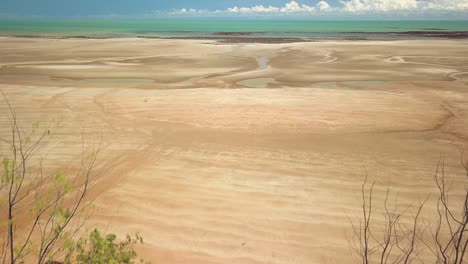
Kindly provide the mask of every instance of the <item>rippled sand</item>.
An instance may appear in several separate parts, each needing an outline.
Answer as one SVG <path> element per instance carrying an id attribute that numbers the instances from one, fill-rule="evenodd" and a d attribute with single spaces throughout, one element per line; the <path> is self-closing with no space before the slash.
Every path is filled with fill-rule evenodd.
<path id="1" fill-rule="evenodd" d="M 0 86 L 16 109 L 24 127 L 38 120 L 44 124 L 55 119 L 59 124 L 47 154 L 48 164 L 67 171 L 73 169 L 74 160 L 80 154 L 82 133 L 88 142 L 103 135 L 105 148 L 100 155 L 99 171 L 103 172 L 97 190 L 101 193 L 95 201 L 95 213 L 90 223 L 118 234 L 140 232 L 147 241 L 140 254 L 154 263 L 256 263 L 352 263 L 353 256 L 348 243 L 351 233 L 348 217 L 355 218 L 359 213 L 359 189 L 366 171 L 371 179 L 377 182 L 376 203 L 382 199 L 389 185 L 398 193 L 403 204 L 416 204 L 433 191 L 433 175 L 440 155 L 445 154 L 447 172 L 454 185 L 455 198 L 464 192 L 455 184 L 462 181 L 459 159 L 468 142 L 468 42 L 435 40 L 378 42 L 350 41 L 277 44 L 228 44 L 196 40 L 119 39 L 111 40 L 0 38 Z M 1 103 L 0 134 L 7 135 L 8 123 L 5 106 Z M 429 203 L 424 217 L 430 220 L 433 203 Z"/>

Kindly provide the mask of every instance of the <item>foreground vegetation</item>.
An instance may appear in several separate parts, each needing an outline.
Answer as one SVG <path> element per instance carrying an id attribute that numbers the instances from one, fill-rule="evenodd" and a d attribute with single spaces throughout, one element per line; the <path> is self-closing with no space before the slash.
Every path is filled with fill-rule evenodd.
<path id="1" fill-rule="evenodd" d="M 39 263 L 94 263 L 98 264 L 113 263 L 135 263 L 137 256 L 134 246 L 143 242 L 143 238 L 138 235 L 134 237 L 127 236 L 122 242 L 113 234 L 102 235 L 98 230 L 93 230 L 89 235 L 85 233 L 84 228 L 92 212 L 91 204 L 93 200 L 90 193 L 98 178 L 99 174 L 95 172 L 97 157 L 101 148 L 100 143 L 94 143 L 89 151 L 84 146 L 76 169 L 73 176 L 68 176 L 61 172 L 56 172 L 44 166 L 43 152 L 51 136 L 53 124 L 41 129 L 38 124 L 34 124 L 29 133 L 23 132 L 14 109 L 3 94 L 9 115 L 11 133 L 9 138 L 0 138 L 0 158 L 1 162 L 0 189 L 0 263 Z"/>
<path id="2" fill-rule="evenodd" d="M 416 262 L 423 263 L 448 264 L 462 264 L 468 262 L 468 161 L 461 161 L 465 173 L 461 177 L 463 185 L 458 187 L 464 188 L 465 194 L 461 197 L 453 197 L 450 193 L 452 184 L 447 180 L 443 156 L 438 163 L 434 178 L 434 182 L 437 192 L 437 203 L 436 212 L 430 215 L 434 216 L 428 223 L 422 220 L 421 213 L 430 197 L 430 195 L 422 202 L 413 208 L 414 213 L 409 215 L 411 208 L 400 206 L 397 198 L 391 203 L 390 198 L 391 192 L 388 188 L 382 207 L 376 207 L 374 202 L 375 194 L 374 190 L 375 184 L 369 184 L 366 178 L 361 188 L 362 206 L 362 213 L 357 225 L 352 222 L 354 233 L 351 246 L 360 262 L 364 264 L 376 263 L 385 264 L 391 263 L 398 264 L 407 264 Z M 384 223 L 377 222 L 375 218 L 376 212 L 381 213 L 384 218 Z"/>

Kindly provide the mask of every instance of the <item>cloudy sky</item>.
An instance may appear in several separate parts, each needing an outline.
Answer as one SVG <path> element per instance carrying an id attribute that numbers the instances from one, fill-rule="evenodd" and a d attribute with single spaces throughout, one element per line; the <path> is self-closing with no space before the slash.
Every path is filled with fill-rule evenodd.
<path id="1" fill-rule="evenodd" d="M 281 17 L 320 18 L 353 18 L 357 19 L 374 18 L 387 18 L 454 19 L 468 19 L 468 0 L 39 0 L 0 0 L 0 15 L 7 16 L 57 16 L 61 17 L 74 16 L 139 16 L 199 17 Z"/>

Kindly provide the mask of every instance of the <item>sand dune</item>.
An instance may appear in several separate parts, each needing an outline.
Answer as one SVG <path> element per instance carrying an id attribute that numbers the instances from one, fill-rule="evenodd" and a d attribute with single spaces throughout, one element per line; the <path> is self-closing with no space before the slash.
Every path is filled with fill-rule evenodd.
<path id="1" fill-rule="evenodd" d="M 384 42 L 352 41 L 275 44 L 220 44 L 212 41 L 131 39 L 102 40 L 2 38 L 0 44 L 0 86 L 16 109 L 24 128 L 36 121 L 46 123 L 53 119 L 60 123 L 48 148 L 47 163 L 51 168 L 73 170 L 73 161 L 80 153 L 82 132 L 88 141 L 103 134 L 105 147 L 100 157 L 99 170 L 105 172 L 98 187 L 101 194 L 95 202 L 96 210 L 90 223 L 119 234 L 140 232 L 146 240 L 141 255 L 155 263 L 279 263 L 352 263 L 353 257 L 347 240 L 351 234 L 349 220 L 359 213 L 359 188 L 366 170 L 371 179 L 377 182 L 376 202 L 381 201 L 388 185 L 397 191 L 403 204 L 414 204 L 433 191 L 432 177 L 441 154 L 445 154 L 447 175 L 454 181 L 454 200 L 464 192 L 459 159 L 468 142 L 468 87 L 466 80 L 468 46 L 466 41 L 394 41 Z M 0 116 L 0 135 L 8 134 L 8 120 L 6 114 Z M 430 219 L 434 204 L 430 202 L 423 216 Z M 248 80 L 266 79 L 261 88 Z"/>

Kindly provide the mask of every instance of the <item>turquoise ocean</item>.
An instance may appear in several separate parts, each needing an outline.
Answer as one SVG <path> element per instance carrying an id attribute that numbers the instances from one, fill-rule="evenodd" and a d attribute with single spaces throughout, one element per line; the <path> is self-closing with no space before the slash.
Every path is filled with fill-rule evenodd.
<path id="1" fill-rule="evenodd" d="M 364 38 L 368 39 L 393 38 L 416 38 L 437 36 L 442 37 L 451 32 L 457 32 L 468 36 L 468 21 L 303 21 L 271 20 L 244 20 L 184 19 L 0 19 L 0 35 L 7 36 L 31 36 L 107 38 L 114 37 L 224 37 L 232 36 L 278 38 Z"/>

